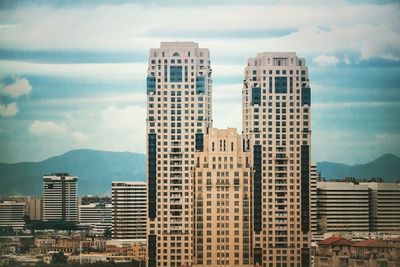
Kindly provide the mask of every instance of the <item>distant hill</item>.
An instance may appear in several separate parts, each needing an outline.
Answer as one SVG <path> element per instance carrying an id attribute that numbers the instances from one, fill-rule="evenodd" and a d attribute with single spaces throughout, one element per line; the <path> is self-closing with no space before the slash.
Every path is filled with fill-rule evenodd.
<path id="1" fill-rule="evenodd" d="M 395 155 L 391 154 L 385 154 L 380 157 L 368 163 L 363 164 L 349 165 L 339 163 L 322 161 L 317 163 L 317 169 L 321 172 L 321 176 L 327 179 L 336 179 L 346 177 L 355 177 L 361 179 L 368 179 L 374 177 L 381 177 L 386 182 L 400 182 L 400 158 Z"/>
<path id="2" fill-rule="evenodd" d="M 125 152 L 110 152 L 85 149 L 73 150 L 59 156 L 52 157 L 46 160 L 38 162 L 26 162 L 11 164 L 0 163 L 0 196 L 11 195 L 29 195 L 38 196 L 42 195 L 42 179 L 44 174 L 48 174 L 56 172 L 66 172 L 79 177 L 78 184 L 78 194 L 102 194 L 111 192 L 111 182 L 114 180 L 137 181 L 145 181 L 145 155 L 137 153 Z"/>
<path id="3" fill-rule="evenodd" d="M 66 172 L 79 177 L 78 184 L 78 195 L 86 194 L 97 195 L 111 192 L 111 182 L 116 180 L 135 181 L 145 181 L 145 155 L 143 154 L 128 152 L 112 152 L 83 149 L 79 150 L 73 150 L 59 156 L 52 157 L 46 160 L 38 162 L 26 162 L 11 164 L 0 163 L 0 196 L 13 195 L 27 195 L 38 196 L 42 195 L 42 178 L 44 174 L 49 174 L 55 172 Z M 400 158 L 391 154 L 386 154 L 366 164 L 349 165 L 327 161 L 317 163 L 317 168 L 326 179 L 335 179 L 345 177 L 354 177 L 364 179 L 368 179 L 372 177 L 381 177 L 387 182 L 400 182 Z"/>

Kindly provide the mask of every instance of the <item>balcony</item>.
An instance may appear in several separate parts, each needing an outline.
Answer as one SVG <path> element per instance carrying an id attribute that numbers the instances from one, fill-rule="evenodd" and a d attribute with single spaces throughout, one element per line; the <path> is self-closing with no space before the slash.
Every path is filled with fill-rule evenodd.
<path id="1" fill-rule="evenodd" d="M 182 211 L 170 211 L 171 216 L 178 217 L 180 217 L 182 213 Z M 175 219 L 174 217 L 173 219 Z"/>
<path id="2" fill-rule="evenodd" d="M 280 191 L 286 191 L 287 190 L 287 186 L 275 186 L 275 190 Z"/>
<path id="3" fill-rule="evenodd" d="M 182 153 L 181 148 L 176 147 L 172 147 L 174 148 L 171 148 L 171 153 Z"/>
<path id="4" fill-rule="evenodd" d="M 178 166 L 180 167 L 178 167 L 172 166 L 174 167 L 170 167 L 170 171 L 173 172 L 181 172 L 182 171 L 182 167 Z"/>

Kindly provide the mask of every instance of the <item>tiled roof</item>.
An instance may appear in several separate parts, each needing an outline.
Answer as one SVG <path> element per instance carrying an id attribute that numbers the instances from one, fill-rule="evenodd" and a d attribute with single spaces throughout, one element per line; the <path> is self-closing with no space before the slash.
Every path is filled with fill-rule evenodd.
<path id="1" fill-rule="evenodd" d="M 332 236 L 319 242 L 318 244 L 321 245 L 338 245 L 343 246 L 348 245 L 352 245 L 352 242 L 349 240 L 339 237 Z"/>
<path id="2" fill-rule="evenodd" d="M 354 247 L 370 247 L 374 248 L 383 247 L 391 247 L 391 245 L 384 241 L 382 240 L 371 239 L 367 240 L 359 242 L 353 244 Z"/>

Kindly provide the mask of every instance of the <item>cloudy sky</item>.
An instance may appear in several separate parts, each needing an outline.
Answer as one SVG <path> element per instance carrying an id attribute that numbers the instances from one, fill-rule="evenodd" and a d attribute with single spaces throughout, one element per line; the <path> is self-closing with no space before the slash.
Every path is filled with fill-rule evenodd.
<path id="1" fill-rule="evenodd" d="M 145 152 L 145 81 L 148 49 L 159 46 L 160 41 L 194 41 L 210 49 L 213 72 L 213 99 L 214 127 L 236 127 L 241 131 L 241 94 L 244 66 L 247 59 L 263 51 L 293 51 L 305 58 L 309 68 L 312 91 L 312 158 L 316 161 L 328 160 L 349 163 L 363 163 L 386 153 L 400 154 L 400 5 L 398 1 L 195 1 L 116 1 L 111 4 L 107 1 L 53 1 L 14 1 L 2 0 L 0 4 L 0 162 L 38 161 L 77 148 L 89 148 L 116 151 Z"/>

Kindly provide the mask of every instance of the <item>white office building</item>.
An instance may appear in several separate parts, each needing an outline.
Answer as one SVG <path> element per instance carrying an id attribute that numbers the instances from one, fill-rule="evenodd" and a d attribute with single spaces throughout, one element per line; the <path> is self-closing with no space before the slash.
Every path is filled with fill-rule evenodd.
<path id="1" fill-rule="evenodd" d="M 146 183 L 142 182 L 112 182 L 112 239 L 146 239 L 146 228 L 147 208 L 146 187 Z"/>
<path id="2" fill-rule="evenodd" d="M 103 235 L 105 230 L 108 228 L 111 230 L 112 224 L 112 205 L 103 203 L 90 203 L 92 204 L 79 205 L 79 225 L 86 226 L 90 227 L 90 233 L 97 235 Z"/>
<path id="3" fill-rule="evenodd" d="M 318 213 L 319 231 L 320 233 L 331 232 L 369 232 L 369 213 L 370 209 L 369 202 L 369 190 L 368 185 L 362 184 L 356 184 L 348 182 L 317 182 L 318 198 Z"/>
<path id="4" fill-rule="evenodd" d="M 43 221 L 63 221 L 78 222 L 78 211 L 77 188 L 77 184 L 78 176 L 71 176 L 67 173 L 54 173 L 50 175 L 45 175 L 43 178 Z"/>
<path id="5" fill-rule="evenodd" d="M 24 218 L 25 212 L 25 203 L 18 202 L 14 201 L 3 201 L 0 205 L 0 227 L 12 227 L 14 231 L 15 230 L 22 230 L 25 224 Z"/>

